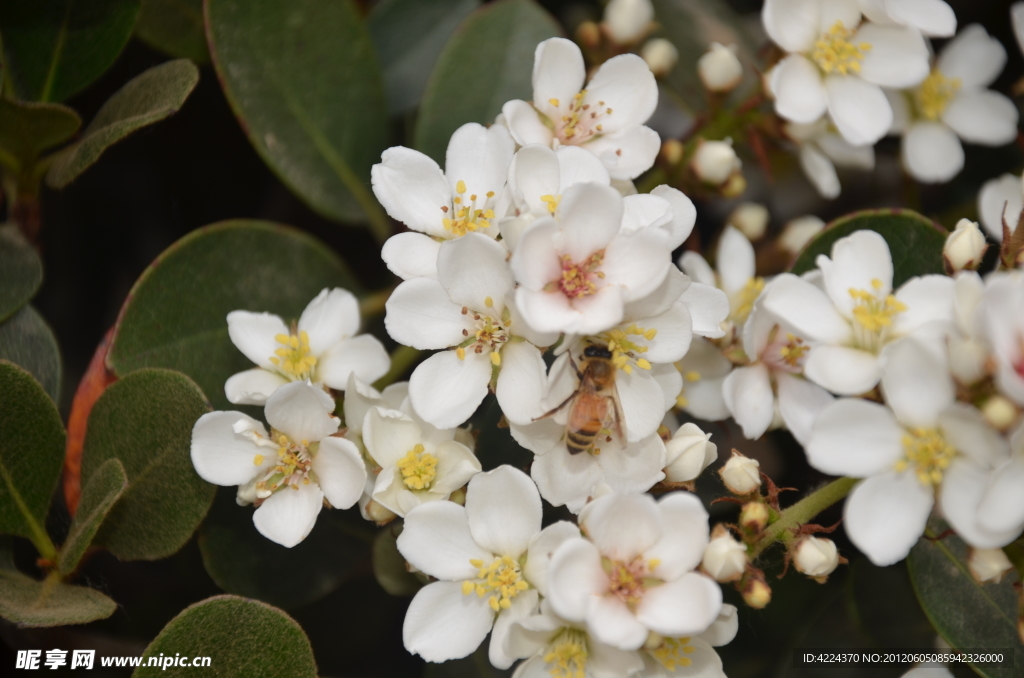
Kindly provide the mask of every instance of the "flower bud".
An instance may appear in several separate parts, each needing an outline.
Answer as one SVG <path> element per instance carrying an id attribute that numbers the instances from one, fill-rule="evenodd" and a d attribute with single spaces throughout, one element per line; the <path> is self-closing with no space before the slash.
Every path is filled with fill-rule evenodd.
<path id="1" fill-rule="evenodd" d="M 779 246 L 788 253 L 795 256 L 819 233 L 825 228 L 825 222 L 816 216 L 808 215 L 793 220 L 787 223 L 777 241 Z"/>
<path id="2" fill-rule="evenodd" d="M 751 241 L 755 241 L 761 238 L 765 233 L 770 217 L 768 209 L 763 205 L 752 202 L 744 202 L 735 208 L 728 218 L 728 222 L 739 230 Z"/>
<path id="3" fill-rule="evenodd" d="M 604 24 L 608 34 L 613 40 L 621 45 L 630 44 L 637 41 L 647 33 L 654 16 L 654 10 L 651 0 L 611 0 L 605 8 L 604 15 Z"/>
<path id="4" fill-rule="evenodd" d="M 647 41 L 641 49 L 640 54 L 654 75 L 658 77 L 664 77 L 674 68 L 678 60 L 678 50 L 671 42 L 663 38 L 655 38 Z"/>
<path id="5" fill-rule="evenodd" d="M 702 140 L 697 149 L 691 162 L 691 169 L 701 181 L 716 186 L 722 185 L 740 170 L 741 163 L 733 148 L 731 139 L 717 141 L 708 141 Z"/>
<path id="6" fill-rule="evenodd" d="M 768 605 L 771 599 L 771 588 L 761 579 L 751 579 L 743 590 L 742 595 L 745 603 L 750 607 L 756 609 L 762 609 Z"/>
<path id="7" fill-rule="evenodd" d="M 1005 574 L 1013 569 L 1013 565 L 1002 549 L 971 549 L 968 560 L 968 566 L 971 573 L 978 582 L 983 584 L 988 582 L 999 583 Z"/>
<path id="8" fill-rule="evenodd" d="M 724 483 L 731 492 L 738 495 L 747 495 L 757 491 L 761 484 L 758 461 L 747 457 L 733 449 L 732 456 L 719 472 Z"/>
<path id="9" fill-rule="evenodd" d="M 746 570 L 748 560 L 746 547 L 738 541 L 723 526 L 718 525 L 713 532 L 711 540 L 705 550 L 701 566 L 704 571 L 715 580 L 721 582 L 737 581 L 741 578 Z"/>
<path id="10" fill-rule="evenodd" d="M 793 563 L 798 571 L 809 576 L 823 581 L 826 576 L 835 570 L 839 563 L 839 557 L 835 543 L 831 539 L 808 536 L 798 541 L 793 551 Z"/>
<path id="11" fill-rule="evenodd" d="M 684 148 L 682 143 L 675 139 L 669 139 L 662 143 L 661 155 L 668 164 L 673 166 L 679 164 L 682 159 L 684 152 Z"/>
<path id="12" fill-rule="evenodd" d="M 584 21 L 578 27 L 576 31 L 576 36 L 579 42 L 584 45 L 593 48 L 597 47 L 600 43 L 601 39 L 601 34 L 599 26 L 594 21 Z"/>
<path id="13" fill-rule="evenodd" d="M 709 50 L 698 61 L 697 67 L 699 76 L 706 89 L 715 92 L 728 92 L 738 85 L 742 77 L 743 72 L 742 65 L 736 55 L 737 49 L 736 45 L 725 46 L 716 42 L 712 42 Z"/>
<path id="14" fill-rule="evenodd" d="M 688 482 L 696 479 L 705 468 L 718 459 L 717 445 L 710 442 L 710 434 L 702 431 L 696 424 L 686 423 L 678 429 L 672 438 L 666 442 L 667 464 L 665 469 L 666 479 L 670 482 Z"/>
<path id="15" fill-rule="evenodd" d="M 953 336 L 948 339 L 948 348 L 950 372 L 959 383 L 966 386 L 972 385 L 984 377 L 988 371 L 988 350 L 983 343 L 974 339 Z"/>
<path id="16" fill-rule="evenodd" d="M 943 249 L 943 257 L 948 270 L 954 272 L 966 269 L 975 269 L 981 262 L 988 245 L 984 236 L 976 223 L 967 219 L 961 219 L 957 224 L 955 229 L 948 237 Z"/>
<path id="17" fill-rule="evenodd" d="M 753 534 L 758 534 L 766 528 L 769 520 L 769 512 L 767 506 L 758 500 L 744 504 L 741 510 L 739 520 L 740 526 L 745 530 Z"/>
<path id="18" fill-rule="evenodd" d="M 1015 421 L 1018 415 L 1017 407 L 1010 400 L 1003 396 L 999 395 L 995 395 L 986 400 L 981 409 L 983 415 L 988 422 L 995 428 L 1002 431 L 1009 429 Z"/>
<path id="19" fill-rule="evenodd" d="M 747 183 L 744 176 L 741 172 L 735 171 L 720 188 L 720 194 L 726 198 L 734 198 L 738 197 L 744 193 L 747 187 Z"/>
<path id="20" fill-rule="evenodd" d="M 367 517 L 378 525 L 384 525 L 395 519 L 397 515 L 377 502 L 371 499 L 366 506 L 365 511 Z"/>

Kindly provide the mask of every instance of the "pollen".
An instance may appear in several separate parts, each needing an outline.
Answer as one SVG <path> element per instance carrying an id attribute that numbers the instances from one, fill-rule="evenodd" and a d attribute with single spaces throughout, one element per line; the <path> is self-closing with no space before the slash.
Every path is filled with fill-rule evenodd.
<path id="1" fill-rule="evenodd" d="M 922 117 L 929 120 L 938 120 L 950 102 L 956 95 L 961 86 L 961 80 L 957 78 L 948 78 L 935 68 L 913 93 L 913 97 L 917 110 Z"/>
<path id="2" fill-rule="evenodd" d="M 459 360 L 464 360 L 465 358 L 466 352 L 464 348 L 460 347 L 456 349 L 456 354 Z"/>
<path id="3" fill-rule="evenodd" d="M 560 106 L 560 102 L 559 99 L 555 98 L 550 98 L 548 101 L 549 104 L 556 107 Z"/>
<path id="4" fill-rule="evenodd" d="M 494 351 L 490 353 L 490 359 L 493 366 L 497 367 L 501 365 L 501 357 L 499 351 Z"/>
<path id="5" fill-rule="evenodd" d="M 849 293 L 855 304 L 853 309 L 855 338 L 859 346 L 867 350 L 877 351 L 886 341 L 895 316 L 907 310 L 907 306 L 891 294 L 881 298 L 878 293 L 882 288 L 882 282 L 874 278 L 871 282 L 873 291 L 861 290 L 850 288 Z"/>
<path id="6" fill-rule="evenodd" d="M 861 64 L 864 54 L 872 48 L 871 43 L 863 42 L 854 44 L 850 40 L 854 32 L 844 26 L 841 21 L 836 21 L 830 29 L 816 41 L 810 57 L 825 74 L 837 73 L 843 75 L 861 72 Z"/>
<path id="7" fill-rule="evenodd" d="M 796 367 L 810 349 L 805 345 L 803 339 L 794 335 L 791 333 L 787 333 L 787 341 L 779 350 L 782 360 L 788 365 L 792 367 Z"/>
<path id="8" fill-rule="evenodd" d="M 494 304 L 493 303 L 493 299 L 489 296 L 487 296 L 484 301 L 484 304 L 486 308 L 492 308 Z"/>
<path id="9" fill-rule="evenodd" d="M 260 454 L 256 454 L 253 461 L 255 466 L 261 466 L 265 458 L 264 456 Z"/>
<path id="10" fill-rule="evenodd" d="M 543 657 L 544 662 L 549 665 L 549 674 L 554 678 L 583 678 L 586 674 L 586 664 L 588 657 L 586 633 L 576 629 L 566 628 L 557 635 L 548 646 Z"/>
<path id="11" fill-rule="evenodd" d="M 456 195 L 452 200 L 454 208 L 450 217 L 446 216 L 442 218 L 443 228 L 457 238 L 467 233 L 489 228 L 495 215 L 491 205 L 491 200 L 496 194 L 492 191 L 488 191 L 483 202 L 478 205 L 478 196 L 474 194 L 466 196 L 467 187 L 464 181 L 460 179 L 456 184 Z M 447 214 L 447 210 L 442 206 L 443 211 Z"/>
<path id="12" fill-rule="evenodd" d="M 274 351 L 274 355 L 269 357 L 269 361 L 274 365 L 285 375 L 294 380 L 303 380 L 311 377 L 317 362 L 317 358 L 311 354 L 308 335 L 304 330 L 295 334 L 276 334 L 275 341 L 282 346 Z"/>
<path id="13" fill-rule="evenodd" d="M 618 597 L 629 606 L 635 606 L 641 601 L 647 588 L 660 584 L 661 581 L 650 576 L 650 572 L 661 563 L 657 560 L 647 561 L 640 555 L 628 562 L 611 560 L 606 558 L 602 559 L 602 566 L 608 575 L 609 585 L 609 592 Z"/>
<path id="14" fill-rule="evenodd" d="M 584 103 L 588 90 L 583 90 L 574 95 L 568 106 L 568 112 L 554 121 L 554 128 L 558 141 L 565 145 L 572 145 L 581 144 L 604 131 L 601 122 L 603 117 L 612 115 L 613 110 L 602 101 L 597 102 L 597 106 L 592 108 L 591 104 Z"/>
<path id="15" fill-rule="evenodd" d="M 563 294 L 571 299 L 589 296 L 597 292 L 597 287 L 595 280 L 603 277 L 602 273 L 598 270 L 603 261 L 604 249 L 592 254 L 582 262 L 574 262 L 569 255 L 563 255 L 561 259 L 562 268 L 561 277 L 544 288 L 548 291 L 560 290 Z"/>
<path id="16" fill-rule="evenodd" d="M 677 667 L 689 667 L 692 663 L 692 659 L 686 655 L 694 653 L 695 649 L 690 643 L 690 637 L 683 637 L 679 638 L 663 638 L 661 644 L 649 651 L 653 657 L 670 671 L 674 672 Z"/>
<path id="17" fill-rule="evenodd" d="M 645 370 L 651 369 L 651 363 L 640 356 L 648 351 L 648 347 L 642 343 L 640 339 L 647 340 L 653 339 L 657 330 L 640 327 L 636 323 L 632 323 L 624 328 L 617 328 L 601 333 L 597 338 L 604 343 L 612 354 L 611 364 L 631 375 L 633 365 Z"/>
<path id="18" fill-rule="evenodd" d="M 702 378 L 700 373 L 695 370 L 688 370 L 684 375 L 685 380 L 692 383 L 698 382 Z"/>
<path id="19" fill-rule="evenodd" d="M 732 299 L 730 299 L 732 310 L 730 317 L 737 323 L 741 323 L 745 321 L 753 309 L 753 305 L 765 287 L 765 282 L 763 278 L 756 277 L 749 279 L 739 291 L 734 294 Z"/>
<path id="20" fill-rule="evenodd" d="M 907 430 L 902 440 L 905 458 L 896 463 L 896 470 L 901 471 L 912 468 L 922 485 L 931 486 L 941 483 L 945 469 L 949 466 L 956 454 L 956 450 L 948 444 L 942 434 L 936 429 L 915 428 Z"/>
<path id="21" fill-rule="evenodd" d="M 429 489 L 436 476 L 436 467 L 439 461 L 436 457 L 426 452 L 423 444 L 416 444 L 405 456 L 395 464 L 401 473 L 403 482 L 409 489 L 416 490 Z"/>
<path id="22" fill-rule="evenodd" d="M 545 203 L 550 214 L 554 214 L 558 207 L 562 196 L 556 196 L 549 194 L 540 196 L 540 200 Z"/>
<path id="23" fill-rule="evenodd" d="M 481 598 L 488 597 L 488 604 L 494 612 L 498 612 L 511 606 L 511 600 L 520 593 L 530 588 L 529 584 L 522 576 L 520 564 L 509 556 L 496 557 L 491 563 L 485 564 L 483 560 L 471 559 L 470 564 L 478 570 L 477 579 L 464 581 L 462 585 L 463 594 L 468 595 L 475 592 L 477 596 Z"/>

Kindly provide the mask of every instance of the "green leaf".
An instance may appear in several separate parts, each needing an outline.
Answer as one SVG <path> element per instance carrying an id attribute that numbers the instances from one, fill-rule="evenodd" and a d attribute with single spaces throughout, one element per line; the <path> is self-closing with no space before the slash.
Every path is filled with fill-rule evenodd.
<path id="1" fill-rule="evenodd" d="M 423 582 L 410 572 L 407 566 L 405 558 L 399 552 L 397 546 L 397 538 L 402 532 L 402 523 L 397 520 L 386 526 L 377 534 L 373 544 L 373 572 L 377 581 L 386 592 L 395 596 L 412 596 L 423 586 Z"/>
<path id="2" fill-rule="evenodd" d="M 0 98 L 0 161 L 13 170 L 31 173 L 41 153 L 70 139 L 81 126 L 81 120 L 76 112 L 65 106 L 59 104 L 13 101 Z"/>
<path id="3" fill-rule="evenodd" d="M 190 606 L 169 622 L 143 653 L 143 664 L 132 674 L 134 678 L 145 678 L 149 676 L 195 676 L 197 669 L 190 667 L 145 666 L 148 659 L 162 654 L 171 659 L 178 655 L 192 657 L 210 657 L 212 670 L 220 678 L 316 678 L 317 669 L 310 643 L 301 627 L 281 610 L 259 602 L 227 595 L 213 597 Z"/>
<path id="4" fill-rule="evenodd" d="M 66 584 L 55 578 L 40 582 L 18 572 L 5 569 L 0 571 L 0 616 L 23 627 L 48 627 L 81 624 L 109 617 L 117 610 L 117 604 L 107 596 L 91 588 Z"/>
<path id="5" fill-rule="evenodd" d="M 9 317 L 31 299 L 39 289 L 43 276 L 42 264 L 35 250 L 24 238 L 14 224 L 0 226 L 0 321 Z"/>
<path id="6" fill-rule="evenodd" d="M 154 560 L 174 554 L 187 542 L 207 513 L 214 497 L 215 487 L 200 478 L 194 470 L 190 456 L 192 425 L 211 408 L 199 388 L 184 375 L 164 369 L 143 369 L 127 375 L 107 388 L 91 410 L 85 437 L 82 464 L 82 478 L 86 488 L 108 459 L 118 459 L 123 465 L 129 483 L 111 511 L 95 540 L 123 560 Z"/>
<path id="7" fill-rule="evenodd" d="M 340 259 L 316 239 L 290 228 L 265 222 L 238 220 L 216 224 L 190 233 L 166 250 L 137 281 L 123 307 L 108 357 L 108 364 L 118 376 L 143 367 L 164 367 L 186 373 L 202 388 L 217 410 L 237 409 L 224 396 L 224 382 L 233 374 L 254 366 L 229 340 L 226 315 L 238 309 L 279 314 L 287 321 L 297 320 L 304 308 L 325 287 L 345 287 L 358 294 L 357 285 Z"/>
<path id="8" fill-rule="evenodd" d="M 41 101 L 62 101 L 90 84 L 111 66 L 131 36 L 140 5 L 140 0 L 7 0 L 0 4 L 0 28 L 3 38 L 4 63 L 9 84 L 20 98 Z"/>
<path id="9" fill-rule="evenodd" d="M 236 487 L 221 489 L 209 515 L 197 535 L 205 569 L 216 584 L 227 592 L 258 599 L 287 609 L 298 608 L 326 596 L 352 575 L 357 566 L 368 557 L 372 532 L 357 510 L 322 510 L 311 533 L 295 547 L 287 548 L 272 542 L 258 532 L 253 524 L 253 506 L 239 507 L 235 501 Z"/>
<path id="10" fill-rule="evenodd" d="M 367 26 L 382 67 L 389 114 L 403 113 L 415 107 L 422 96 L 429 76 L 443 48 L 461 21 L 479 6 L 479 0 L 434 0 L 428 3 L 421 0 L 381 0 L 372 7 L 367 19 Z"/>
<path id="11" fill-rule="evenodd" d="M 27 370 L 42 385 L 46 392 L 55 403 L 59 401 L 62 372 L 61 357 L 56 339 L 51 329 L 30 304 L 22 308 L 10 318 L 0 324 L 0 360 L 7 360 Z"/>
<path id="12" fill-rule="evenodd" d="M 199 74 L 197 67 L 188 59 L 177 59 L 149 69 L 127 83 L 104 104 L 78 141 L 60 152 L 53 162 L 47 175 L 47 183 L 53 188 L 63 188 L 97 160 L 107 148 L 139 129 L 159 121 L 178 111 L 198 82 Z"/>
<path id="13" fill-rule="evenodd" d="M 0 480 L 0 533 L 27 537 L 35 543 L 48 542 L 44 526 L 48 510 L 57 482 L 64 457 L 65 431 L 59 414 L 54 403 L 39 384 L 29 373 L 7 361 L 0 360 Z"/>
<path id="14" fill-rule="evenodd" d="M 82 493 L 77 511 L 64 544 L 60 551 L 57 564 L 59 572 L 65 576 L 74 572 L 107 515 L 127 487 L 128 480 L 123 466 L 118 459 L 112 458 L 104 462 L 92 476 Z"/>
<path id="15" fill-rule="evenodd" d="M 202 4 L 202 0 L 142 0 L 141 10 L 135 28 L 135 35 L 155 49 L 174 57 L 187 58 L 202 64 L 209 63 L 209 54 L 206 39 Z"/>
<path id="16" fill-rule="evenodd" d="M 257 151 L 288 187 L 320 214 L 340 221 L 359 221 L 381 211 L 369 187 L 370 168 L 387 145 L 387 121 L 382 77 L 369 35 L 351 0 L 208 0 L 206 12 L 212 59 L 228 100 Z"/>
<path id="17" fill-rule="evenodd" d="M 1016 632 L 1017 612 L 1017 597 L 1011 576 L 999 584 L 979 584 L 972 577 L 966 563 L 968 548 L 958 536 L 948 536 L 938 540 L 920 539 L 906 560 L 917 597 L 933 626 L 954 649 L 1005 648 L 1014 653 L 1014 666 L 1024 666 L 1024 648 Z M 1005 666 L 973 665 L 975 671 L 988 678 L 1011 678 L 1019 675 L 1019 669 Z M 933 538 L 944 531 L 947 526 L 933 519 L 924 536 Z"/>
<path id="18" fill-rule="evenodd" d="M 418 117 L 415 136 L 416 148 L 443 164 L 448 142 L 453 132 L 468 121 L 491 125 L 505 102 L 514 99 L 532 100 L 532 73 L 534 53 L 539 42 L 562 34 L 559 25 L 549 14 L 532 0 L 499 0 L 478 9 L 464 21 L 442 52 L 428 82 Z"/>
<path id="19" fill-rule="evenodd" d="M 913 211 L 900 209 L 876 209 L 855 212 L 833 221 L 807 245 L 798 257 L 792 268 L 793 273 L 799 275 L 816 268 L 815 260 L 819 254 L 830 256 L 833 244 L 839 239 L 859 230 L 871 230 L 879 233 L 887 242 L 892 256 L 894 271 L 893 287 L 897 288 L 910 278 L 923 275 L 944 273 L 942 251 L 948 233 L 929 219 Z"/>

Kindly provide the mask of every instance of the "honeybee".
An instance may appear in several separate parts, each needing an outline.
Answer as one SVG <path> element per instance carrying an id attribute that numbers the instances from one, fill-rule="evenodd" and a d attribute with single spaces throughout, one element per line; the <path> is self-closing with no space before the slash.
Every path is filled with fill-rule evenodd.
<path id="1" fill-rule="evenodd" d="M 578 368 L 570 353 L 570 361 L 579 380 L 579 388 L 558 406 L 537 419 L 550 417 L 569 405 L 565 438 L 568 451 L 573 454 L 594 450 L 598 438 L 603 430 L 610 429 L 625 443 L 624 422 L 615 382 L 617 369 L 612 362 L 612 354 L 606 345 L 592 344 L 583 349 L 582 369 Z"/>

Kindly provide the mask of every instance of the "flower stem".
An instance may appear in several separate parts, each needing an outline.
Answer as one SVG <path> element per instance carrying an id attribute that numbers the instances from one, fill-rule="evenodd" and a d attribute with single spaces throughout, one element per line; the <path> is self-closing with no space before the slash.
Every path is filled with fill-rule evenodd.
<path id="1" fill-rule="evenodd" d="M 380 379 L 374 383 L 374 388 L 381 390 L 395 381 L 407 371 L 408 369 L 417 359 L 421 355 L 422 351 L 406 346 L 400 346 L 391 353 L 391 366 L 388 372 Z"/>
<path id="2" fill-rule="evenodd" d="M 774 542 L 786 539 L 790 530 L 808 522 L 826 509 L 843 499 L 860 479 L 844 477 L 835 480 L 805 497 L 795 504 L 783 510 L 778 520 L 768 526 L 760 540 L 754 545 L 751 557 L 756 557 Z"/>
<path id="3" fill-rule="evenodd" d="M 378 315 L 383 312 L 387 301 L 394 290 L 394 285 L 387 288 L 373 292 L 359 300 L 360 313 L 363 318 Z"/>

